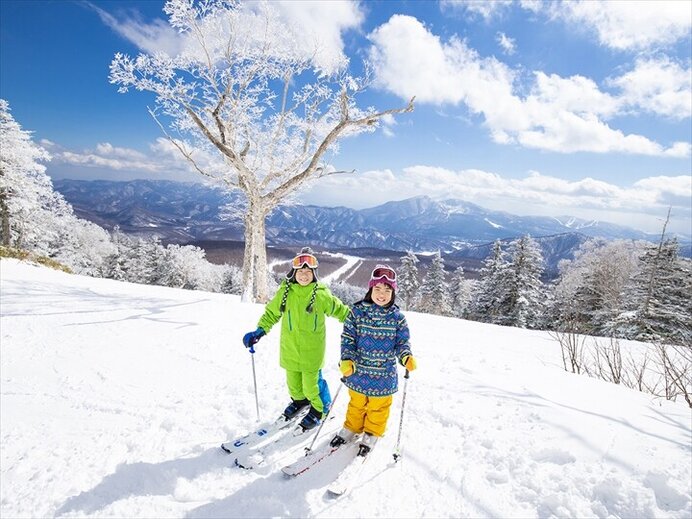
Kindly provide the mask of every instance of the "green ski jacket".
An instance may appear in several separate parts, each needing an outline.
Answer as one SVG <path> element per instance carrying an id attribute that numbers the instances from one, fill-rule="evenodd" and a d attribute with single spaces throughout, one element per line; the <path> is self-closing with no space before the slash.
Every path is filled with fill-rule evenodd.
<path id="1" fill-rule="evenodd" d="M 332 294 L 326 285 L 318 282 L 312 313 L 308 313 L 307 309 L 315 283 L 305 286 L 284 280 L 271 301 L 267 303 L 264 312 L 257 325 L 267 333 L 281 319 L 280 356 L 280 366 L 286 370 L 297 371 L 316 371 L 322 368 L 324 364 L 326 348 L 326 333 L 325 316 L 336 317 L 342 324 L 350 313 L 350 308 Z M 283 318 L 280 309 L 286 283 L 290 283 Z"/>

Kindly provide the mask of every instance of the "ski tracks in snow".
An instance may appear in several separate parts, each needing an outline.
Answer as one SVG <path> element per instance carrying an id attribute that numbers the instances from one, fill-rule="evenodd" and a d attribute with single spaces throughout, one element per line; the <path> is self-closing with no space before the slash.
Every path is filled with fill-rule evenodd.
<path id="1" fill-rule="evenodd" d="M 346 259 L 346 263 L 342 266 L 330 274 L 321 278 L 321 281 L 327 284 L 338 281 L 340 277 L 352 270 L 362 259 L 358 257 L 350 256 L 340 253 L 333 253 L 323 252 L 322 255 Z"/>

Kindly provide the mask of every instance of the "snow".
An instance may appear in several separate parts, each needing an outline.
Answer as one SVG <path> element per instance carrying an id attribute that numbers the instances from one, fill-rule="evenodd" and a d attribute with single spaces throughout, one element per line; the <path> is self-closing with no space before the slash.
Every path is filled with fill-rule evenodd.
<path id="1" fill-rule="evenodd" d="M 0 517 L 468 517 L 691 517 L 691 411 L 684 403 L 655 400 L 645 394 L 562 370 L 558 347 L 545 333 L 407 312 L 419 368 L 409 378 L 402 437 L 403 459 L 394 466 L 391 461 L 399 424 L 402 392 L 396 394 L 387 434 L 378 444 L 360 482 L 352 493 L 336 501 L 325 493 L 330 479 L 346 461 L 340 456 L 294 480 L 286 479 L 277 468 L 301 455 L 299 446 L 254 473 L 235 468 L 218 444 L 257 426 L 250 357 L 239 339 L 254 328 L 263 306 L 243 303 L 235 296 L 140 285 L 76 276 L 3 258 L 0 263 L 1 313 L 0 403 L 1 455 Z M 278 329 L 259 342 L 255 356 L 262 420 L 276 416 L 287 402 L 283 372 L 278 366 Z M 337 390 L 339 322 L 328 320 L 328 360 L 324 372 L 333 392 Z M 338 427 L 346 409 L 345 391 L 335 402 L 335 420 L 328 422 L 318 446 Z"/>
<path id="2" fill-rule="evenodd" d="M 487 218 L 484 218 L 485 221 L 494 228 L 503 228 L 503 226 L 499 224 L 493 222 Z"/>
<path id="3" fill-rule="evenodd" d="M 329 284 L 333 282 L 338 281 L 340 277 L 344 275 L 352 269 L 357 262 L 362 262 L 362 259 L 358 257 L 346 255 L 342 253 L 333 253 L 323 252 L 323 255 L 340 258 L 345 260 L 346 262 L 344 265 L 330 274 L 320 279 L 323 283 Z"/>

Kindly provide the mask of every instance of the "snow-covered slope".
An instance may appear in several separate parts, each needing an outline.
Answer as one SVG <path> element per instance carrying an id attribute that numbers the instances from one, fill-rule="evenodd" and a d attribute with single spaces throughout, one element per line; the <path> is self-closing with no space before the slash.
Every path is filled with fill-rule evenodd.
<path id="1" fill-rule="evenodd" d="M 251 473 L 235 468 L 217 445 L 253 427 L 256 421 L 250 357 L 240 342 L 243 333 L 254 328 L 263 306 L 240 303 L 237 297 L 136 285 L 76 276 L 3 259 L 0 263 L 1 293 L 1 452 L 0 517 L 524 517 L 691 517 L 691 413 L 685 404 L 653 400 L 647 395 L 582 376 L 567 374 L 560 367 L 559 350 L 547 334 L 412 313 L 407 314 L 420 367 L 409 380 L 403 435 L 404 459 L 394 467 L 390 462 L 398 426 L 401 392 L 395 398 L 388 434 L 378 445 L 362 481 L 350 495 L 335 501 L 324 490 L 343 460 L 339 458 L 295 480 L 284 479 L 277 466 L 300 455 L 300 448 L 288 453 L 274 465 Z M 283 372 L 278 366 L 278 329 L 259 342 L 255 356 L 262 416 L 268 420 L 287 404 Z M 328 325 L 329 351 L 325 375 L 335 393 L 340 325 L 332 320 Z M 344 392 L 335 405 L 336 417 L 325 429 L 336 430 L 346 407 Z"/>

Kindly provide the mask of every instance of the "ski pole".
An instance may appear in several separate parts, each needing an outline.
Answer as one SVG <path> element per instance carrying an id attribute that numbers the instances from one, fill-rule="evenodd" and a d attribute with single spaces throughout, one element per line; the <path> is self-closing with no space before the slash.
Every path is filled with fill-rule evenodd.
<path id="1" fill-rule="evenodd" d="M 260 414 L 258 397 L 257 384 L 255 366 L 254 355 L 255 351 L 254 349 L 254 345 L 251 345 L 249 349 L 250 353 L 251 353 L 252 367 L 253 380 L 255 397 L 256 403 L 257 421 L 260 422 Z"/>
<path id="2" fill-rule="evenodd" d="M 337 399 L 343 385 L 345 379 L 341 377 L 339 386 L 332 401 L 331 406 L 328 413 L 324 417 L 315 434 L 311 443 L 308 447 L 305 447 L 305 456 L 309 455 L 318 437 L 323 426 L 326 421 L 328 416 L 331 412 Z"/>
<path id="3" fill-rule="evenodd" d="M 409 370 L 407 369 L 405 373 L 404 379 L 404 385 L 402 401 L 400 420 L 397 441 L 394 454 L 393 455 L 395 464 L 401 457 L 401 453 L 400 446 L 403 424 L 404 412 L 406 399 L 407 387 L 409 376 Z"/>

